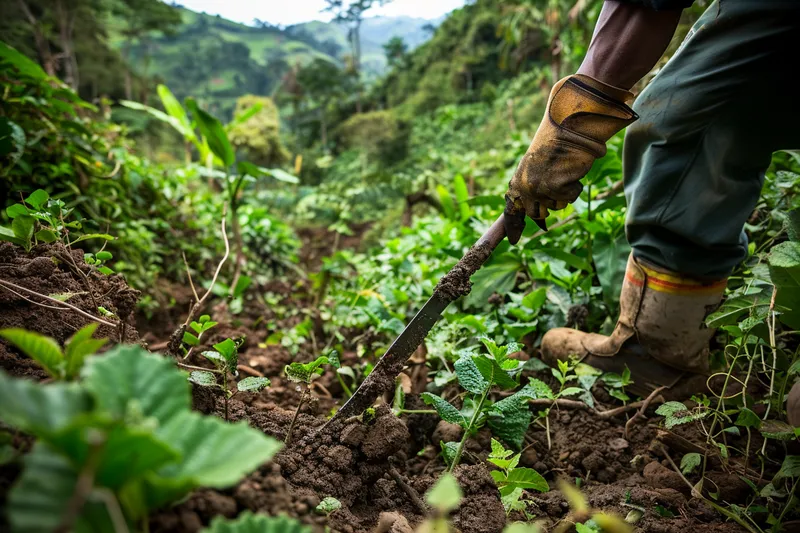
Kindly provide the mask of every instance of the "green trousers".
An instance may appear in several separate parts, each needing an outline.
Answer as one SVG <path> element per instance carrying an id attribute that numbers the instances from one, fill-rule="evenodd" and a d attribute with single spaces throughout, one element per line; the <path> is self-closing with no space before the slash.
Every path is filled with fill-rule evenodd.
<path id="1" fill-rule="evenodd" d="M 623 164 L 627 205 L 626 233 L 635 256 L 678 273 L 705 279 L 725 278 L 747 255 L 748 240 L 742 228 L 759 199 L 765 173 L 775 150 L 800 148 L 800 85 L 798 63 L 800 56 L 800 0 L 717 0 L 710 6 L 689 33 L 680 48 L 636 100 L 634 108 L 641 118 L 627 129 L 623 153 Z"/>

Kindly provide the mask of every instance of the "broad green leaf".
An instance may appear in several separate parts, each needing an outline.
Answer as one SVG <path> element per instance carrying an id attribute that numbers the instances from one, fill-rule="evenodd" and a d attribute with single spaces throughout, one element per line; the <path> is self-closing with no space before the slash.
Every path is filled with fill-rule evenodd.
<path id="1" fill-rule="evenodd" d="M 206 371 L 192 371 L 189 376 L 188 381 L 197 385 L 207 387 L 214 387 L 218 386 L 216 376 L 214 373 Z"/>
<path id="2" fill-rule="evenodd" d="M 473 284 L 471 292 L 464 300 L 467 307 L 485 305 L 489 297 L 494 293 L 504 296 L 514 288 L 517 273 L 522 270 L 523 266 L 519 254 L 513 253 L 503 253 L 492 257 L 470 278 Z"/>
<path id="3" fill-rule="evenodd" d="M 524 296 L 521 302 L 522 305 L 530 309 L 535 311 L 541 308 L 544 303 L 546 299 L 547 291 L 546 287 L 541 287 Z"/>
<path id="4" fill-rule="evenodd" d="M 188 140 L 195 143 L 199 146 L 196 135 L 190 126 L 188 126 L 177 119 L 160 110 L 134 101 L 124 100 L 118 102 L 123 106 L 132 109 L 146 112 L 157 119 L 170 125 Z"/>
<path id="5" fill-rule="evenodd" d="M 0 330 L 0 336 L 14 345 L 18 348 L 26 355 L 41 365 L 50 375 L 56 379 L 62 379 L 64 375 L 64 356 L 58 343 L 51 338 L 37 333 L 20 328 L 9 328 Z"/>
<path id="6" fill-rule="evenodd" d="M 27 379 L 13 378 L 0 371 L 0 420 L 15 428 L 38 437 L 47 438 L 63 430 L 79 416 L 88 412 L 91 407 L 91 398 L 74 383 L 53 383 L 44 385 Z"/>
<path id="7" fill-rule="evenodd" d="M 593 246 L 593 254 L 598 278 L 602 287 L 603 299 L 612 311 L 616 313 L 619 303 L 619 291 L 623 281 L 627 263 L 627 259 L 631 250 L 624 233 L 613 239 L 605 233 L 596 234 Z"/>
<path id="8" fill-rule="evenodd" d="M 526 522 L 511 522 L 504 528 L 502 533 L 541 533 L 541 530 L 535 524 Z"/>
<path id="9" fill-rule="evenodd" d="M 183 335 L 183 342 L 191 346 L 195 346 L 199 345 L 199 341 L 198 337 L 194 335 L 187 331 L 185 331 Z"/>
<path id="10" fill-rule="evenodd" d="M 241 392 L 257 392 L 269 386 L 271 381 L 265 377 L 248 377 L 243 379 L 237 383 L 237 390 Z"/>
<path id="11" fill-rule="evenodd" d="M 82 328 L 71 337 L 67 342 L 65 346 L 66 372 L 66 376 L 71 379 L 79 374 L 86 357 L 95 353 L 103 346 L 107 343 L 108 339 L 95 339 L 92 337 L 98 326 L 96 322 Z"/>
<path id="12" fill-rule="evenodd" d="M 235 115 L 233 120 L 226 125 L 226 131 L 230 131 L 234 127 L 244 123 L 261 111 L 263 108 L 263 102 L 257 102 L 243 111 Z"/>
<path id="13" fill-rule="evenodd" d="M 36 232 L 35 235 L 36 240 L 42 242 L 46 243 L 50 243 L 54 242 L 58 240 L 58 236 L 53 230 L 43 229 Z"/>
<path id="14" fill-rule="evenodd" d="M 96 479 L 99 484 L 117 490 L 127 483 L 142 476 L 146 472 L 152 471 L 165 465 L 182 459 L 180 453 L 167 442 L 154 436 L 152 428 L 145 426 L 140 428 L 129 424 L 124 426 L 117 426 L 110 431 L 103 448 L 102 460 L 97 470 Z"/>
<path id="15" fill-rule="evenodd" d="M 454 177 L 454 189 L 459 212 L 459 217 L 461 221 L 466 221 L 471 215 L 470 207 L 468 202 L 469 196 L 467 185 L 462 175 L 458 174 Z"/>
<path id="16" fill-rule="evenodd" d="M 109 260 L 113 258 L 113 256 L 110 252 L 104 251 L 98 251 L 95 256 L 98 260 L 105 261 Z"/>
<path id="17" fill-rule="evenodd" d="M 82 235 L 73 241 L 71 241 L 71 244 L 75 244 L 86 240 L 95 239 L 99 239 L 109 241 L 115 240 L 114 236 L 108 234 L 91 233 L 93 234 L 86 234 Z"/>
<path id="18" fill-rule="evenodd" d="M 785 422 L 779 420 L 769 419 L 767 420 L 763 420 L 758 428 L 760 433 L 766 438 L 778 440 L 790 441 L 795 440 L 796 437 L 795 432 L 793 427 Z"/>
<path id="19" fill-rule="evenodd" d="M 95 399 L 98 409 L 106 412 L 119 419 L 124 419 L 134 408 L 145 417 L 155 417 L 161 425 L 167 422 L 183 411 L 190 409 L 191 403 L 190 388 L 184 377 L 171 360 L 148 352 L 139 346 L 129 345 L 117 345 L 103 355 L 87 359 L 81 373 L 84 387 Z"/>
<path id="20" fill-rule="evenodd" d="M 462 498 L 462 492 L 461 488 L 453 475 L 449 473 L 444 473 L 424 496 L 427 503 L 439 511 L 443 515 L 459 506 Z"/>
<path id="21" fill-rule="evenodd" d="M 522 388 L 517 394 L 523 395 L 530 399 L 554 399 L 555 397 L 554 393 L 548 385 L 542 381 L 535 378 L 530 378 L 529 383 Z"/>
<path id="22" fill-rule="evenodd" d="M 476 365 L 471 354 L 464 354 L 454 364 L 455 371 L 460 385 L 466 390 L 474 394 L 482 394 L 490 384 L 483 376 Z"/>
<path id="23" fill-rule="evenodd" d="M 251 284 L 253 279 L 248 276 L 242 274 L 237 281 L 236 285 L 233 290 L 233 297 L 235 298 L 239 297 L 244 294 L 244 293 Z"/>
<path id="24" fill-rule="evenodd" d="M 23 215 L 21 216 L 29 215 L 30 211 L 26 206 L 20 203 L 16 203 L 6 208 L 6 215 L 12 219 L 18 216 Z"/>
<path id="25" fill-rule="evenodd" d="M 658 407 L 655 413 L 665 417 L 665 424 L 668 429 L 678 425 L 698 420 L 704 418 L 710 414 L 710 410 L 688 410 L 684 404 L 676 401 L 671 401 L 665 403 Z"/>
<path id="26" fill-rule="evenodd" d="M 456 220 L 456 210 L 454 202 L 449 192 L 446 188 L 439 184 L 436 188 L 439 198 L 440 204 L 445 215 L 448 219 L 452 220 Z"/>
<path id="27" fill-rule="evenodd" d="M 35 220 L 33 217 L 26 215 L 19 215 L 12 220 L 12 229 L 16 237 L 25 243 L 26 250 L 28 248 L 31 238 L 32 238 Z"/>
<path id="28" fill-rule="evenodd" d="M 760 426 L 761 420 L 756 413 L 749 409 L 743 407 L 740 411 L 735 422 L 735 425 L 745 427 L 754 427 L 758 428 Z"/>
<path id="29" fill-rule="evenodd" d="M 56 531 L 74 493 L 79 474 L 66 458 L 56 453 L 44 443 L 38 442 L 24 458 L 24 468 L 20 477 L 11 490 L 8 496 L 8 519 L 13 533 L 38 533 Z M 106 508 L 94 494 L 90 493 L 72 529 L 77 533 L 89 533 L 115 531 Z"/>
<path id="30" fill-rule="evenodd" d="M 31 206 L 36 210 L 40 210 L 43 205 L 49 198 L 49 194 L 45 190 L 41 189 L 37 189 L 30 194 L 25 200 L 26 203 Z"/>
<path id="31" fill-rule="evenodd" d="M 587 260 L 565 250 L 560 248 L 540 248 L 541 251 L 553 258 L 563 262 L 572 267 L 588 272 L 592 272 L 593 269 Z"/>
<path id="32" fill-rule="evenodd" d="M 299 184 L 299 178 L 282 170 L 278 168 L 271 169 L 264 169 L 266 174 L 279 181 L 287 183 L 295 184 Z"/>
<path id="33" fill-rule="evenodd" d="M 701 461 L 701 457 L 699 453 L 693 453 L 688 453 L 684 455 L 681 461 L 680 467 L 681 471 L 684 475 L 688 475 L 692 473 L 695 468 L 700 465 Z"/>
<path id="34" fill-rule="evenodd" d="M 531 421 L 531 415 L 528 405 L 528 398 L 519 392 L 493 404 L 488 414 L 488 424 L 494 435 L 519 450 L 523 444 L 525 434 Z"/>
<path id="35" fill-rule="evenodd" d="M 218 119 L 199 107 L 193 98 L 187 98 L 185 101 L 187 107 L 192 113 L 200 131 L 207 142 L 209 147 L 214 155 L 220 159 L 225 167 L 231 167 L 235 161 L 235 154 L 233 148 L 221 123 Z"/>
<path id="36" fill-rule="evenodd" d="M 518 384 L 495 360 L 483 355 L 473 357 L 473 360 L 479 371 L 486 381 L 501 388 L 506 390 L 515 388 Z"/>
<path id="37" fill-rule="evenodd" d="M 0 41 L 0 64 L 14 68 L 21 76 L 39 81 L 47 79 L 48 77 L 44 70 L 35 62 L 4 42 Z"/>
<path id="38" fill-rule="evenodd" d="M 775 302 L 776 306 L 782 306 L 790 310 L 779 313 L 779 320 L 793 329 L 800 329 L 800 242 L 788 241 L 774 246 L 770 252 L 768 259 L 770 277 L 777 290 Z"/>
<path id="39" fill-rule="evenodd" d="M 271 459 L 282 446 L 280 442 L 249 426 L 244 422 L 229 424 L 215 417 L 205 416 L 187 409 L 174 416 L 156 430 L 157 437 L 169 443 L 181 453 L 182 458 L 180 462 L 165 466 L 148 479 L 145 495 L 150 508 L 156 508 L 178 498 L 199 487 L 221 489 L 233 486 L 249 473 Z"/>
<path id="40" fill-rule="evenodd" d="M 225 359 L 230 369 L 235 369 L 238 364 L 238 348 L 235 342 L 232 339 L 228 338 L 212 346 L 225 358 Z"/>
<path id="41" fill-rule="evenodd" d="M 572 396 L 584 393 L 584 389 L 577 387 L 567 387 L 559 393 L 559 397 L 568 396 Z"/>
<path id="42" fill-rule="evenodd" d="M 166 112 L 173 118 L 179 122 L 184 127 L 186 132 L 191 132 L 193 135 L 186 135 L 190 141 L 195 137 L 189 120 L 183 107 L 170 90 L 164 84 L 159 84 L 157 87 L 157 92 Z"/>
<path id="43" fill-rule="evenodd" d="M 285 516 L 270 516 L 262 514 L 254 514 L 247 510 L 238 515 L 235 519 L 228 519 L 223 516 L 215 516 L 208 527 L 201 530 L 201 533 L 312 533 L 312 528 L 303 524 L 296 519 Z"/>
<path id="44" fill-rule="evenodd" d="M 529 468 L 515 468 L 509 472 L 505 480 L 506 484 L 515 488 L 520 488 L 545 492 L 549 491 L 549 486 L 545 480 L 536 470 Z"/>
<path id="45" fill-rule="evenodd" d="M 754 294 L 732 298 L 725 301 L 718 310 L 708 316 L 705 322 L 709 328 L 719 328 L 723 326 L 737 324 L 743 314 L 751 311 L 756 311 L 758 307 L 767 307 L 768 309 L 770 297 L 760 294 Z"/>
<path id="46" fill-rule="evenodd" d="M 444 460 L 447 465 L 451 465 L 454 461 L 459 443 L 455 442 L 447 442 L 441 441 L 440 443 L 442 454 Z"/>
<path id="47" fill-rule="evenodd" d="M 491 440 L 491 452 L 489 457 L 494 458 L 505 459 L 514 454 L 512 450 L 506 450 L 500 442 L 493 438 Z"/>
<path id="48" fill-rule="evenodd" d="M 463 428 L 467 428 L 468 422 L 464 416 L 450 403 L 438 396 L 426 392 L 421 394 L 421 397 L 427 405 L 433 405 L 442 420 L 450 423 L 457 424 Z"/>
<path id="49" fill-rule="evenodd" d="M 800 241 L 800 209 L 795 208 L 787 213 L 787 230 L 790 241 L 796 242 Z"/>
<path id="50" fill-rule="evenodd" d="M 800 477 L 800 456 L 796 455 L 787 455 L 784 459 L 780 469 L 775 479 L 776 480 L 783 478 L 796 478 Z"/>
<path id="51" fill-rule="evenodd" d="M 0 226 L 0 241 L 10 242 L 19 246 L 24 246 L 25 244 L 22 240 L 18 238 L 13 230 L 2 226 Z"/>

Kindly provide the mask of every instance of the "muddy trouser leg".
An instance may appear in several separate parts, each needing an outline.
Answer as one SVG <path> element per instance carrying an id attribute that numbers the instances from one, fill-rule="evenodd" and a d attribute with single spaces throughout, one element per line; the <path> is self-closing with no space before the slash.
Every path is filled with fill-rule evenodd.
<path id="1" fill-rule="evenodd" d="M 641 118 L 627 129 L 624 148 L 625 193 L 628 205 L 626 231 L 634 256 L 677 273 L 704 278 L 719 279 L 728 276 L 737 264 L 746 258 L 748 241 L 742 228 L 758 201 L 765 174 L 775 150 L 800 148 L 800 83 L 794 81 L 800 44 L 800 2 L 769 0 L 718 0 L 712 4 L 694 27 L 677 52 L 642 93 L 634 105 Z"/>

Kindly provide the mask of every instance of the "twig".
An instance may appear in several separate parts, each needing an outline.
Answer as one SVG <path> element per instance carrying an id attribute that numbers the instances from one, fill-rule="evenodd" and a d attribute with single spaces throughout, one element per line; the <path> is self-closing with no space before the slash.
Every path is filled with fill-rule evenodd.
<path id="1" fill-rule="evenodd" d="M 223 372 L 216 369 L 212 369 L 189 365 L 179 362 L 175 362 L 178 366 L 186 369 L 193 370 L 208 372 L 220 374 Z"/>
<path id="2" fill-rule="evenodd" d="M 638 418 L 643 417 L 646 410 L 650 404 L 657 395 L 663 390 L 668 387 L 662 386 L 652 391 L 650 395 L 643 401 L 640 409 L 626 422 L 625 429 L 625 438 L 628 439 L 629 437 L 629 429 Z M 663 396 L 662 398 L 662 404 L 663 402 Z"/>
<path id="3" fill-rule="evenodd" d="M 187 259 L 184 251 L 182 251 L 182 257 L 186 270 L 188 278 L 189 283 L 191 288 L 196 302 L 199 301 L 199 297 L 194 285 Z"/>
<path id="4" fill-rule="evenodd" d="M 237 365 L 237 370 L 254 377 L 264 377 L 264 374 L 261 372 L 248 366 L 241 364 Z"/>
<path id="5" fill-rule="evenodd" d="M 423 516 L 427 514 L 428 510 L 415 489 L 407 484 L 402 478 L 394 466 L 390 466 L 388 471 L 395 482 L 408 496 L 411 501 L 418 509 Z"/>
<path id="6" fill-rule="evenodd" d="M 24 292 L 64 306 L 72 310 L 89 319 L 104 325 L 116 328 L 118 325 L 104 320 L 94 316 L 69 303 L 61 301 L 51 297 L 26 288 L 5 280 L 0 280 L 0 285 L 10 291 L 9 287 L 19 290 Z"/>

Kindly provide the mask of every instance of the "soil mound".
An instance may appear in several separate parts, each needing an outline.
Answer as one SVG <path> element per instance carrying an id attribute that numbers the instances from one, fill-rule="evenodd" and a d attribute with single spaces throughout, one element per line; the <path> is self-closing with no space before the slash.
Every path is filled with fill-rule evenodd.
<path id="1" fill-rule="evenodd" d="M 133 315 L 140 292 L 129 287 L 121 275 L 104 275 L 94 267 L 85 263 L 83 250 L 69 249 L 59 242 L 37 246 L 29 253 L 10 243 L 0 243 L 0 280 L 6 283 L 0 287 L 0 329 L 15 327 L 23 328 L 49 336 L 62 344 L 79 329 L 90 323 L 90 319 L 70 309 L 60 309 L 58 304 L 9 286 L 9 283 L 40 294 L 60 299 L 94 316 L 100 317 L 99 307 L 113 314 L 109 321 L 121 320 L 122 326 L 117 328 L 100 324 L 94 336 L 98 338 L 105 337 L 117 342 L 136 343 L 138 338 Z M 47 376 L 39 366 L 4 341 L 0 340 L 0 368 L 13 375 L 27 375 L 39 378 Z"/>

